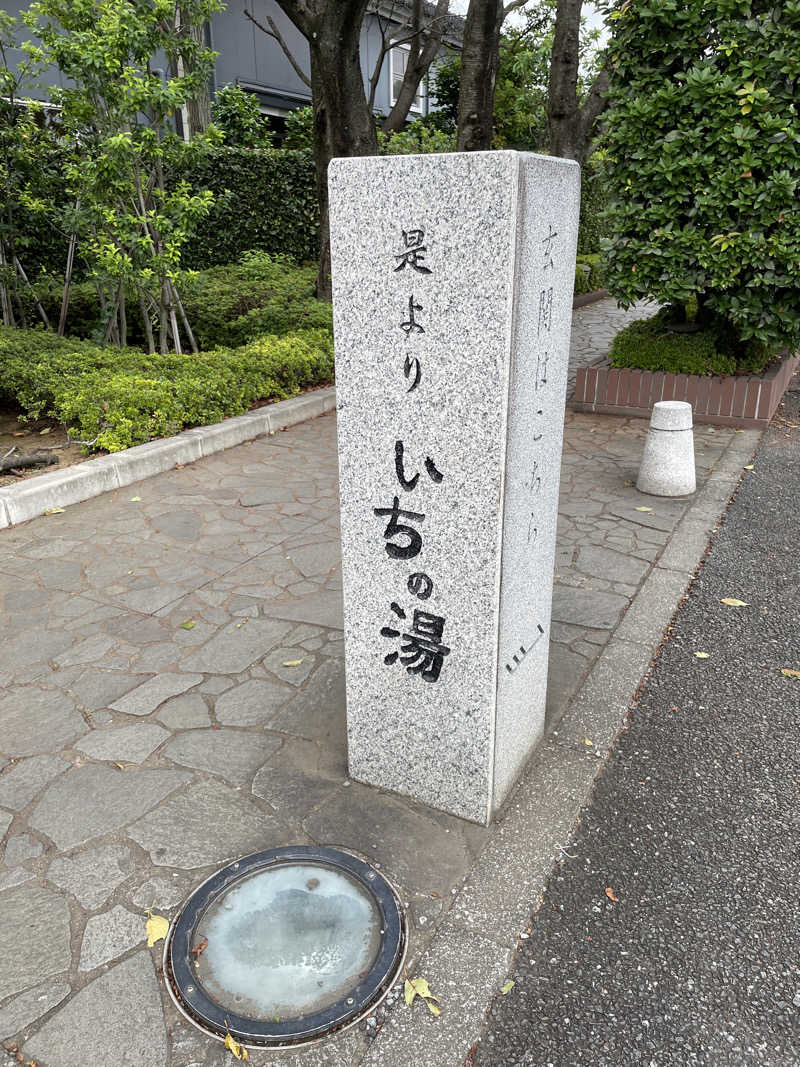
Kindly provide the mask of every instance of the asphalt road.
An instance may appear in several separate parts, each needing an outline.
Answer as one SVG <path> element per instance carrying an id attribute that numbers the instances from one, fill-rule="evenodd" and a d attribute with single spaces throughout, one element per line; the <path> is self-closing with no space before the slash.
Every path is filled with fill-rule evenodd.
<path id="1" fill-rule="evenodd" d="M 477 1067 L 634 1067 L 751 1067 L 798 1067 L 800 1057 L 800 677 L 783 676 L 781 669 L 800 670 L 800 392 L 793 392 L 770 427 L 665 642 L 626 728 L 600 778 L 565 857 L 554 873 L 518 955 L 512 991 L 495 999 L 486 1035 L 468 1060 Z M 726 597 L 747 602 L 741 608 L 720 603 Z"/>

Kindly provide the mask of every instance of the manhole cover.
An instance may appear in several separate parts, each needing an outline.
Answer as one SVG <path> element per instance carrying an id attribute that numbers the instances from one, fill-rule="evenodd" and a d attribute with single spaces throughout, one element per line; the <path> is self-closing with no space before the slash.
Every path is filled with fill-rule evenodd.
<path id="1" fill-rule="evenodd" d="M 404 915 L 395 891 L 381 873 L 354 855 L 337 849 L 292 845 L 251 855 L 220 870 L 194 892 L 173 924 L 166 941 L 164 963 L 169 992 L 180 1011 L 194 1024 L 223 1041 L 227 1032 L 244 1045 L 278 1047 L 311 1041 L 345 1028 L 372 1010 L 390 989 L 402 967 L 406 944 Z"/>

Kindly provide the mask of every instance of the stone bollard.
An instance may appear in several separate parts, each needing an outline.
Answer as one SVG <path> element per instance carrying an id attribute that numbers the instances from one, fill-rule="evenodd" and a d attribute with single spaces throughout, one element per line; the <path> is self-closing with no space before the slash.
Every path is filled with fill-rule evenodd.
<path id="1" fill-rule="evenodd" d="M 662 401 L 654 404 L 651 416 L 650 426 L 637 482 L 637 490 L 647 494 L 667 497 L 688 495 L 695 492 L 696 485 L 691 403 L 678 401 Z"/>

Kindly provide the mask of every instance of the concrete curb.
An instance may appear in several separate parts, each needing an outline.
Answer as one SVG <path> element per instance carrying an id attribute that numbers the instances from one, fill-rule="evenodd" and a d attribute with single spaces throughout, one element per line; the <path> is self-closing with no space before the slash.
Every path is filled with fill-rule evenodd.
<path id="1" fill-rule="evenodd" d="M 611 295 L 605 288 L 578 295 L 573 298 L 573 310 L 581 308 L 607 298 Z"/>
<path id="2" fill-rule="evenodd" d="M 177 465 L 184 465 L 228 448 L 284 429 L 331 411 L 335 409 L 335 387 L 331 387 L 262 407 L 241 416 L 226 419 L 217 424 L 189 429 L 175 436 L 154 441 L 53 472 L 42 474 L 18 484 L 0 489 L 0 529 L 15 525 L 45 514 L 48 509 L 65 507 L 166 471 Z"/>
<path id="3" fill-rule="evenodd" d="M 554 733 L 542 743 L 504 808 L 493 831 L 426 952 L 415 965 L 413 974 L 424 976 L 442 1003 L 443 1013 L 438 1019 L 421 1010 L 409 1011 L 401 1001 L 391 1009 L 380 1034 L 359 1063 L 364 1067 L 396 1067 L 400 1063 L 421 1067 L 459 1067 L 482 1032 L 487 1011 L 509 971 L 521 935 L 539 904 L 554 864 L 561 855 L 630 708 L 696 570 L 762 435 L 751 429 L 736 436 L 699 491 Z"/>

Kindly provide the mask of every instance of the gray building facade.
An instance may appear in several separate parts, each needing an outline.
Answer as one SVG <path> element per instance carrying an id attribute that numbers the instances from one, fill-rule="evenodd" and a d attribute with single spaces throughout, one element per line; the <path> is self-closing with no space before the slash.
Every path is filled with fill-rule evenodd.
<path id="1" fill-rule="evenodd" d="M 235 84 L 256 96 L 265 115 L 280 117 L 311 102 L 311 92 L 294 68 L 277 40 L 260 29 L 244 12 L 249 11 L 262 26 L 268 27 L 268 19 L 272 19 L 299 66 L 309 74 L 309 51 L 305 39 L 282 10 L 276 0 L 228 0 L 225 10 L 215 15 L 208 26 L 208 41 L 218 55 L 211 91 L 228 84 Z M 366 92 L 381 51 L 384 34 L 399 41 L 408 36 L 411 7 L 410 0 L 374 0 L 365 18 L 361 36 L 361 62 Z M 374 111 L 387 115 L 394 103 L 396 87 L 402 79 L 409 46 L 401 42 L 385 55 L 374 99 Z M 458 47 L 463 23 L 457 16 L 447 19 L 441 54 L 445 54 L 448 47 Z M 422 117 L 435 107 L 427 86 L 423 82 L 408 118 Z M 49 69 L 42 77 L 43 87 L 31 94 L 46 98 L 46 87 L 64 83 L 57 69 Z M 14 17 L 29 5 L 23 0 L 7 0 L 5 10 Z M 425 3 L 426 19 L 433 18 L 433 4 Z M 11 52 L 10 62 L 19 61 L 23 54 Z M 19 36 L 24 40 L 28 31 L 22 26 Z"/>

